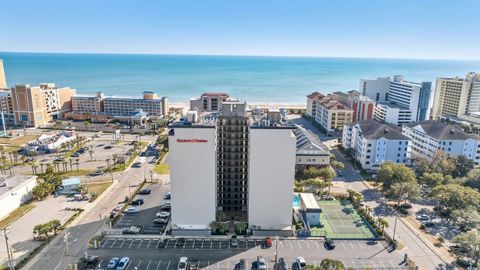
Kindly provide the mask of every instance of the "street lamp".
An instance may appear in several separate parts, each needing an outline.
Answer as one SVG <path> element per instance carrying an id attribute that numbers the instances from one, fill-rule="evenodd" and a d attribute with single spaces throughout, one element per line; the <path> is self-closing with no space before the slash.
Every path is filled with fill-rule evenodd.
<path id="1" fill-rule="evenodd" d="M 7 256 L 9 267 L 10 269 L 15 270 L 15 267 L 12 262 L 13 258 L 13 256 L 10 251 L 8 243 L 8 236 L 11 232 L 12 231 L 5 228 L 4 227 L 2 235 L 3 234 L 5 238 L 6 247 L 7 251 Z"/>

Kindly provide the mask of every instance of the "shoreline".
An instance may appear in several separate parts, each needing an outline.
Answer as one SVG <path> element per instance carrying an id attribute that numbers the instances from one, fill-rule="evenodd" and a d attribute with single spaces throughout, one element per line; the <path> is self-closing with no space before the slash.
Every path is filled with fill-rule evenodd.
<path id="1" fill-rule="evenodd" d="M 298 103 L 289 103 L 271 102 L 267 103 L 263 102 L 247 102 L 247 106 L 250 108 L 256 107 L 259 108 L 280 109 L 280 108 L 291 109 L 306 109 L 306 104 Z M 169 100 L 168 105 L 169 107 L 178 108 L 184 108 L 189 109 L 190 105 L 188 102 L 170 102 Z"/>

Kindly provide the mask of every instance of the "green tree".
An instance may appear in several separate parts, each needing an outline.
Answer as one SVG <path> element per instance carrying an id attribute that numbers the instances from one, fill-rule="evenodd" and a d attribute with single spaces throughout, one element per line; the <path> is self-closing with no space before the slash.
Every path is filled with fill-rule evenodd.
<path id="1" fill-rule="evenodd" d="M 438 204 L 437 210 L 444 216 L 448 218 L 451 218 L 452 211 L 459 209 L 465 209 L 471 207 L 478 209 L 480 206 L 480 193 L 475 190 L 471 188 L 462 186 L 457 184 L 450 184 L 446 185 L 441 185 L 434 188 L 430 192 L 429 196 L 437 200 Z"/>
<path id="2" fill-rule="evenodd" d="M 388 228 L 389 227 L 389 223 L 388 222 L 385 218 L 381 217 L 378 218 L 378 223 L 382 229 L 382 233 L 384 232 L 385 228 Z"/>
<path id="3" fill-rule="evenodd" d="M 425 173 L 419 178 L 419 182 L 423 184 L 425 184 L 430 187 L 434 187 L 442 184 L 446 184 L 451 178 L 451 176 L 446 176 L 444 177 L 442 173 L 427 173 L 429 172 Z"/>
<path id="4" fill-rule="evenodd" d="M 476 230 L 471 230 L 465 233 L 460 234 L 453 238 L 453 242 L 457 244 L 460 248 L 453 251 L 456 255 L 461 257 L 465 257 L 469 259 L 473 262 L 474 266 L 479 266 L 480 256 L 480 234 L 477 228 Z"/>
<path id="5" fill-rule="evenodd" d="M 480 169 L 474 169 L 469 172 L 465 178 L 465 180 L 464 185 L 468 187 L 474 188 L 480 191 Z"/>
<path id="6" fill-rule="evenodd" d="M 400 182 L 392 185 L 389 190 L 388 196 L 393 199 L 397 201 L 397 205 L 400 205 L 400 201 L 404 200 L 406 204 L 409 201 L 415 201 L 419 199 L 420 195 L 420 190 L 418 186 L 415 182 Z"/>
<path id="7" fill-rule="evenodd" d="M 333 168 L 340 170 L 345 168 L 344 163 L 334 160 L 332 160 L 331 164 Z"/>
<path id="8" fill-rule="evenodd" d="M 470 207 L 460 209 L 456 209 L 452 211 L 451 216 L 452 218 L 455 222 L 464 226 L 467 228 L 475 228 L 480 225 L 480 215 L 479 210 L 472 206 L 468 206 Z"/>
<path id="9" fill-rule="evenodd" d="M 474 164 L 473 160 L 469 159 L 465 156 L 463 155 L 459 155 L 461 156 L 457 156 L 454 160 L 454 164 L 455 166 L 453 171 L 452 172 L 452 176 L 455 177 L 463 177 L 467 175 L 474 168 Z"/>
<path id="10" fill-rule="evenodd" d="M 352 159 L 354 158 L 355 154 L 355 149 L 351 148 L 348 148 L 344 150 L 345 155 L 349 158 Z"/>
<path id="11" fill-rule="evenodd" d="M 390 162 L 384 162 L 381 166 L 377 173 L 377 181 L 383 183 L 383 188 L 388 191 L 393 184 L 400 183 L 412 183 L 416 184 L 416 178 L 414 172 L 403 164 L 397 164 Z"/>
<path id="12" fill-rule="evenodd" d="M 330 270 L 344 270 L 346 269 L 344 265 L 341 261 L 337 260 L 327 259 L 323 259 L 320 265 L 321 269 Z"/>
<path id="13" fill-rule="evenodd" d="M 49 226 L 52 228 L 54 235 L 57 235 L 58 230 L 61 226 L 61 222 L 59 220 L 55 219 L 56 220 L 53 220 L 49 222 Z"/>

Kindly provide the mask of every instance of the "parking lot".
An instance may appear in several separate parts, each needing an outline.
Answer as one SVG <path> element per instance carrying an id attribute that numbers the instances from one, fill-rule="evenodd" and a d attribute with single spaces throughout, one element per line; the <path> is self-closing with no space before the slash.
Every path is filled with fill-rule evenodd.
<path id="1" fill-rule="evenodd" d="M 165 225 L 155 224 L 153 222 L 156 217 L 156 213 L 160 212 L 159 205 L 164 201 L 163 198 L 165 194 L 169 191 L 169 184 L 156 183 L 154 184 L 148 184 L 143 187 L 143 189 L 150 189 L 152 194 L 144 195 L 137 194 L 134 199 L 144 199 L 144 204 L 138 206 L 134 206 L 140 211 L 136 214 L 125 214 L 120 217 L 114 226 L 114 228 L 127 228 L 134 226 L 142 228 L 141 234 L 163 234 L 168 224 Z"/>
<path id="2" fill-rule="evenodd" d="M 179 239 L 169 239 L 165 241 L 158 239 L 135 239 L 134 238 L 107 239 L 102 241 L 99 249 L 89 251 L 89 255 L 98 255 L 102 260 L 101 266 L 106 265 L 111 257 L 129 256 L 131 260 L 129 269 L 176 269 L 180 257 L 185 256 L 189 258 L 193 265 L 203 269 L 233 269 L 235 264 L 241 259 L 245 259 L 248 267 L 259 256 L 263 256 L 267 261 L 268 269 L 272 269 L 275 255 L 275 248 L 262 248 L 262 239 L 240 239 L 238 247 L 231 247 L 228 239 L 186 239 L 179 244 Z M 333 250 L 328 250 L 323 247 L 324 240 L 300 240 L 293 239 L 279 241 L 278 248 L 278 258 L 283 257 L 290 266 L 297 256 L 303 256 L 309 264 L 319 265 L 324 258 L 329 258 L 343 261 L 346 266 L 358 269 L 369 267 L 376 269 L 406 269 L 404 265 L 398 265 L 403 259 L 403 254 L 397 251 L 389 253 L 385 249 L 386 244 L 382 242 L 371 242 L 356 240 L 347 240 L 335 241 L 337 247 Z"/>

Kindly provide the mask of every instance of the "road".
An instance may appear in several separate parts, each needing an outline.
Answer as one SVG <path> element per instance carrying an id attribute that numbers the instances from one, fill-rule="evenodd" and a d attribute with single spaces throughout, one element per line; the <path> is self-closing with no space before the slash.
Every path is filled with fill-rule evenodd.
<path id="1" fill-rule="evenodd" d="M 114 208 L 117 203 L 121 201 L 143 181 L 145 168 L 130 168 L 125 171 L 114 174 L 115 181 L 110 190 L 107 191 L 97 200 L 89 211 L 85 211 L 72 225 L 55 238 L 39 253 L 34 257 L 30 261 L 23 269 L 46 270 L 65 270 L 66 262 L 71 263 L 77 262 L 79 258 L 87 251 L 88 245 L 88 241 L 96 232 L 100 230 L 105 223 L 108 213 Z M 146 171 L 148 172 L 153 169 L 153 165 L 147 162 L 145 166 L 147 166 Z M 65 243 L 64 236 L 68 233 L 68 245 Z M 166 179 L 164 176 L 157 176 L 156 178 Z M 67 256 L 65 256 L 67 245 L 68 246 Z"/>
<path id="2" fill-rule="evenodd" d="M 332 152 L 335 156 L 337 160 L 345 164 L 345 169 L 342 171 L 344 175 L 342 178 L 338 178 L 334 181 L 344 181 L 347 188 L 352 189 L 362 194 L 365 202 L 374 212 L 375 216 L 381 216 L 387 219 L 390 226 L 386 229 L 389 235 L 393 235 L 394 228 L 396 218 L 394 214 L 386 205 L 381 198 L 380 194 L 374 190 L 370 189 L 363 181 L 362 177 L 353 166 L 347 158 L 336 149 L 333 149 Z M 433 247 L 420 237 L 405 224 L 401 220 L 397 220 L 396 227 L 395 239 L 402 241 L 405 246 L 408 256 L 425 269 L 442 269 L 445 263 L 440 256 L 433 251 Z M 294 118 L 292 121 L 300 125 L 318 135 L 322 140 L 326 139 L 325 135 L 321 134 L 312 124 L 303 118 Z M 332 139 L 332 137 L 327 138 Z"/>

